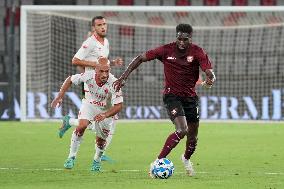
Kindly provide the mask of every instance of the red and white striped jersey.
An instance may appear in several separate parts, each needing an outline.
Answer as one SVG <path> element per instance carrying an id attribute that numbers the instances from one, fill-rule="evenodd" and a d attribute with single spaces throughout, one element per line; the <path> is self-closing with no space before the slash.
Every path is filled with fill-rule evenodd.
<path id="1" fill-rule="evenodd" d="M 71 76 L 71 80 L 73 84 L 78 85 L 82 83 L 85 83 L 85 99 L 90 103 L 101 108 L 102 110 L 106 110 L 110 108 L 110 106 L 112 106 L 116 104 L 122 103 L 123 101 L 122 91 L 116 92 L 113 87 L 113 83 L 117 80 L 112 74 L 109 74 L 109 78 L 108 78 L 107 82 L 100 86 L 96 83 L 95 76 L 96 74 L 94 70 L 90 71 L 88 71 L 80 74 L 76 74 Z"/>
<path id="2" fill-rule="evenodd" d="M 103 44 L 97 40 L 97 39 L 96 35 L 92 35 L 85 41 L 83 43 L 81 47 L 74 56 L 76 58 L 81 59 L 79 60 L 93 61 L 97 62 L 99 57 L 104 57 L 108 58 L 109 54 L 109 43 L 107 38 L 104 38 L 104 40 Z M 85 71 L 91 70 L 95 69 L 92 67 L 85 67 Z"/>

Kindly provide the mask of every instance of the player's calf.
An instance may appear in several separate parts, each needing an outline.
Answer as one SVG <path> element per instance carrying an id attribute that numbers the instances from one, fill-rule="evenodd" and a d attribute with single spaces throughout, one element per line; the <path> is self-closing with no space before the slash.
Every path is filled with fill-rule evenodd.
<path id="1" fill-rule="evenodd" d="M 186 147 L 185 151 L 184 156 L 186 159 L 190 159 L 193 153 L 195 152 L 197 144 L 197 138 L 195 137 L 193 138 L 191 138 L 186 141 Z"/>
<path id="2" fill-rule="evenodd" d="M 181 139 L 182 136 L 177 132 L 173 132 L 175 133 L 170 134 L 166 140 L 166 141 L 158 157 L 158 159 L 165 158 L 170 153 L 173 148 L 175 148 Z"/>

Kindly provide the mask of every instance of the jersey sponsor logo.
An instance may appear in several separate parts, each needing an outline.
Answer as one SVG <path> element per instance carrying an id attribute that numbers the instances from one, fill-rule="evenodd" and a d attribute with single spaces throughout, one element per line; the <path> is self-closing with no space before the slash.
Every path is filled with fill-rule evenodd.
<path id="1" fill-rule="evenodd" d="M 95 105 L 103 107 L 106 105 L 104 102 L 94 101 L 96 100 L 92 101 L 89 103 Z"/>
<path id="2" fill-rule="evenodd" d="M 103 94 L 97 93 L 95 93 L 96 98 L 104 100 L 107 96 Z"/>
<path id="3" fill-rule="evenodd" d="M 167 60 L 176 60 L 176 58 L 174 57 L 167 57 Z"/>
<path id="4" fill-rule="evenodd" d="M 187 60 L 190 64 L 193 60 L 193 56 L 187 56 Z"/>

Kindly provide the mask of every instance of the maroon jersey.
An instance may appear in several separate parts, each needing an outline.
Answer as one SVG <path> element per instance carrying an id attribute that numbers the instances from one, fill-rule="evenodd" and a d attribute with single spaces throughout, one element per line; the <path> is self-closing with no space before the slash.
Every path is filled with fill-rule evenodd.
<path id="1" fill-rule="evenodd" d="M 183 53 L 179 52 L 176 45 L 176 42 L 173 42 L 148 51 L 146 52 L 146 56 L 148 60 L 158 59 L 164 64 L 165 86 L 164 94 L 172 94 L 183 97 L 196 96 L 195 85 L 198 80 L 199 76 L 199 67 L 204 71 L 212 68 L 212 64 L 207 55 L 202 48 L 194 44 L 191 44 L 187 51 Z"/>

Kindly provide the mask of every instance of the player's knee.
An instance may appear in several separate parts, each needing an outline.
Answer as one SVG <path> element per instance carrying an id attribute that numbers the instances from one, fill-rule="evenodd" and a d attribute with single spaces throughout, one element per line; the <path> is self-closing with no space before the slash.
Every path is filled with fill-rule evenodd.
<path id="1" fill-rule="evenodd" d="M 101 138 L 97 138 L 96 140 L 96 144 L 99 149 L 104 149 L 106 145 L 106 140 L 105 140 Z"/>
<path id="2" fill-rule="evenodd" d="M 187 132 L 187 129 L 183 128 L 184 129 L 179 128 L 181 129 L 177 129 L 176 132 L 178 135 L 180 139 L 182 139 L 186 136 Z"/>
<path id="3" fill-rule="evenodd" d="M 80 137 L 83 136 L 84 133 L 86 128 L 84 127 L 77 127 L 75 131 L 75 134 Z"/>
<path id="4" fill-rule="evenodd" d="M 182 125 L 184 126 L 180 126 L 176 128 L 176 132 L 179 133 L 179 137 L 182 139 L 183 138 L 187 135 L 188 131 L 188 129 L 186 125 Z"/>

